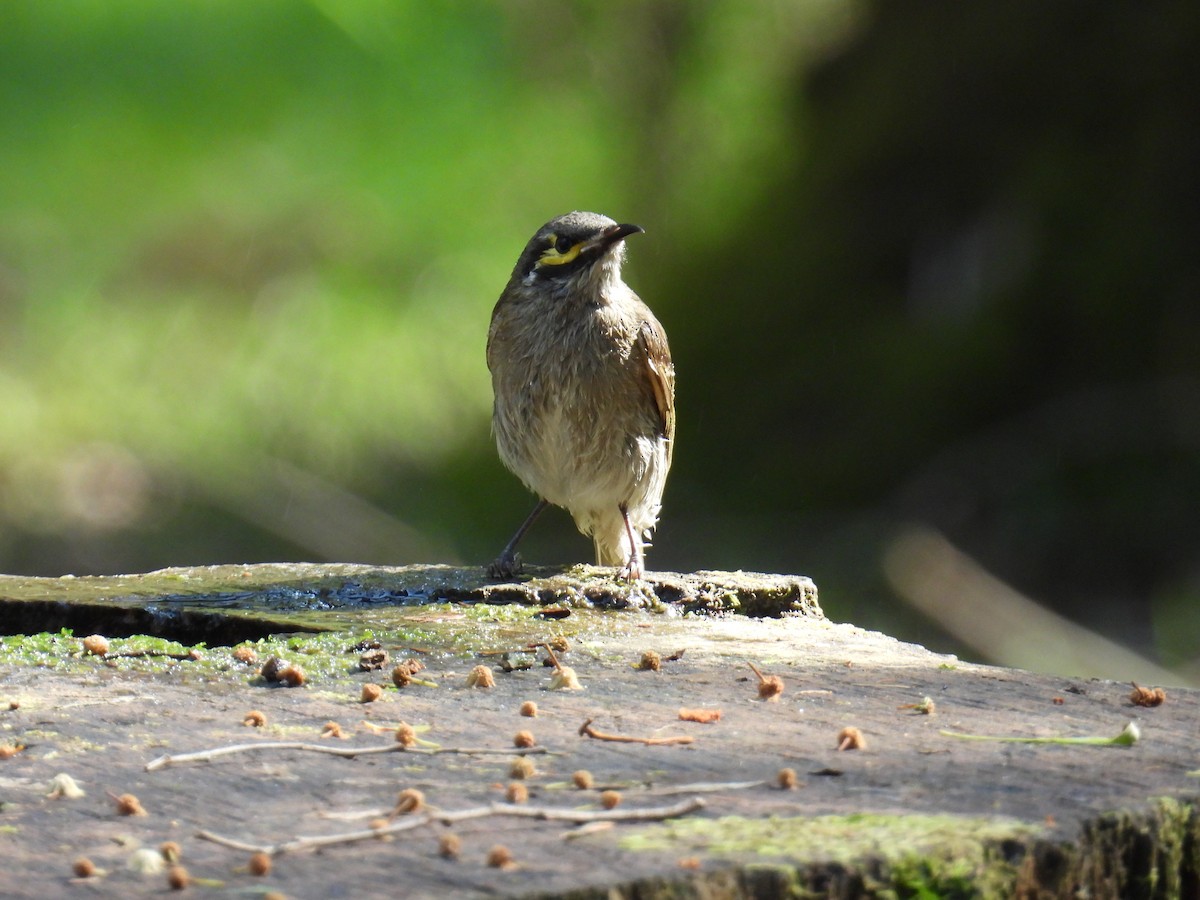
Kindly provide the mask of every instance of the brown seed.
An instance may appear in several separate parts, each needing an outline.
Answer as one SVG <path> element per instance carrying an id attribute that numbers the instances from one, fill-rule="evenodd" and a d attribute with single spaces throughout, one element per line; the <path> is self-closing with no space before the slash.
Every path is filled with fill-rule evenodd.
<path id="1" fill-rule="evenodd" d="M 392 672 L 392 678 L 394 685 L 398 688 L 403 688 L 409 685 L 412 680 L 412 674 L 406 666 L 401 665 L 394 668 Z"/>
<path id="2" fill-rule="evenodd" d="M 849 726 L 840 730 L 838 734 L 838 751 L 866 749 L 866 743 L 865 738 L 862 733 L 857 727 Z"/>
<path id="3" fill-rule="evenodd" d="M 412 725 L 405 723 L 401 723 L 397 728 L 395 732 L 395 739 L 403 748 L 409 748 L 413 746 L 417 743 L 416 730 Z"/>
<path id="4" fill-rule="evenodd" d="M 533 748 L 536 744 L 536 740 L 532 732 L 525 730 L 520 730 L 514 737 L 514 745 L 519 748 Z"/>
<path id="5" fill-rule="evenodd" d="M 660 671 L 661 667 L 661 655 L 653 650 L 644 652 L 637 666 L 638 670 L 649 671 Z"/>
<path id="6" fill-rule="evenodd" d="M 147 813 L 136 796 L 130 793 L 126 793 L 119 796 L 114 797 L 117 807 L 118 814 L 124 816 L 145 816 Z"/>
<path id="7" fill-rule="evenodd" d="M 184 890 L 191 882 L 191 878 L 186 868 L 180 865 L 174 865 L 168 870 L 167 877 L 169 887 L 173 890 Z"/>
<path id="8" fill-rule="evenodd" d="M 518 782 L 514 782 L 509 784 L 506 790 L 506 799 L 509 804 L 522 804 L 527 802 L 529 795 L 528 788 L 524 783 Z"/>
<path id="9" fill-rule="evenodd" d="M 506 869 L 513 866 L 513 858 L 511 853 L 506 846 L 497 844 L 490 849 L 487 855 L 487 865 L 493 868 Z"/>
<path id="10" fill-rule="evenodd" d="M 21 705 L 20 701 L 16 700 L 11 700 L 8 705 L 8 708 L 11 712 L 19 709 Z"/>
<path id="11" fill-rule="evenodd" d="M 72 868 L 75 877 L 80 878 L 89 878 L 94 876 L 97 870 L 95 865 L 88 857 L 79 857 L 74 862 Z"/>
<path id="12" fill-rule="evenodd" d="M 448 859 L 457 859 L 461 850 L 461 839 L 455 833 L 446 833 L 441 835 L 439 839 L 438 852 L 441 857 Z"/>
<path id="13" fill-rule="evenodd" d="M 247 868 L 251 875 L 260 877 L 269 874 L 272 868 L 272 859 L 267 853 L 261 852 L 256 852 L 249 859 Z"/>
<path id="14" fill-rule="evenodd" d="M 606 790 L 601 793 L 600 798 L 600 802 L 604 809 L 613 809 L 621 802 L 622 798 L 620 793 L 614 790 Z"/>
<path id="15" fill-rule="evenodd" d="M 397 814 L 409 814 L 421 811 L 425 805 L 425 798 L 423 792 L 416 789 L 409 788 L 401 791 L 398 796 L 396 805 L 393 811 Z"/>
<path id="16" fill-rule="evenodd" d="M 25 749 L 25 745 L 17 743 L 18 744 L 0 744 L 0 760 L 6 760 L 13 757 Z"/>
<path id="17" fill-rule="evenodd" d="M 85 654 L 92 655 L 102 656 L 106 655 L 109 651 L 110 646 L 108 640 L 102 635 L 95 634 L 84 638 L 82 641 L 82 646 Z"/>
<path id="18" fill-rule="evenodd" d="M 589 790 L 593 788 L 594 784 L 594 779 L 589 770 L 576 770 L 572 776 L 572 780 L 576 788 L 583 790 Z"/>
<path id="19" fill-rule="evenodd" d="M 166 862 L 171 863 L 177 862 L 182 857 L 182 851 L 181 846 L 176 842 L 172 841 L 168 841 L 161 844 L 159 848 L 160 854 Z"/>
<path id="20" fill-rule="evenodd" d="M 536 772 L 536 768 L 532 760 L 527 757 L 522 756 L 514 759 L 510 765 L 509 773 L 511 778 L 520 779 L 525 779 L 533 776 Z"/>
<path id="21" fill-rule="evenodd" d="M 202 650 L 198 648 L 192 648 L 188 650 L 187 656 L 189 660 L 198 661 L 204 658 L 204 655 Z"/>
<path id="22" fill-rule="evenodd" d="M 777 783 L 780 788 L 786 790 L 791 790 L 796 788 L 798 784 L 797 774 L 793 768 L 781 768 L 777 775 Z"/>
<path id="23" fill-rule="evenodd" d="M 494 676 L 490 669 L 483 665 L 476 665 L 468 675 L 466 683 L 468 687 L 487 688 L 491 688 L 495 686 L 495 681 Z"/>
<path id="24" fill-rule="evenodd" d="M 361 703 L 370 703 L 379 699 L 382 695 L 383 689 L 380 685 L 372 683 L 367 683 L 363 685 L 361 692 Z"/>
<path id="25" fill-rule="evenodd" d="M 327 721 L 323 727 L 321 734 L 322 737 L 342 738 L 346 737 L 339 723 L 335 721 Z"/>
<path id="26" fill-rule="evenodd" d="M 266 723 L 266 717 L 264 713 L 258 710 L 251 710 L 245 714 L 242 725 L 249 727 L 263 727 Z"/>
<path id="27" fill-rule="evenodd" d="M 535 701 L 524 701 L 519 708 L 519 714 L 524 717 L 537 717 L 539 709 Z"/>

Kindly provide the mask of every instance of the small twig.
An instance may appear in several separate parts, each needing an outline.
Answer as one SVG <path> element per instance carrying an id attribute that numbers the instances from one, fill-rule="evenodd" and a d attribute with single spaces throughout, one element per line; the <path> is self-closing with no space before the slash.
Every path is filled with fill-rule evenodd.
<path id="1" fill-rule="evenodd" d="M 153 771 L 173 765 L 184 763 L 210 760 L 221 756 L 252 751 L 275 750 L 296 750 L 316 752 L 345 757 L 355 757 L 361 755 L 394 752 L 405 752 L 405 748 L 398 744 L 369 747 L 339 747 L 301 742 L 260 742 L 233 745 L 190 753 L 160 756 L 146 764 L 145 771 Z"/>
<path id="2" fill-rule="evenodd" d="M 210 760 L 222 756 L 244 752 L 267 750 L 290 750 L 309 751 L 350 758 L 362 755 L 396 752 L 431 755 L 442 754 L 477 755 L 507 755 L 551 754 L 555 752 L 543 747 L 519 748 L 484 748 L 404 747 L 400 743 L 368 747 L 341 747 L 301 742 L 261 742 L 233 745 L 185 754 L 160 756 L 146 764 L 145 771 L 153 771 L 178 764 Z"/>
<path id="3" fill-rule="evenodd" d="M 593 719 L 587 719 L 579 729 L 579 735 L 603 741 L 630 743 L 637 743 L 647 745 L 685 744 L 693 743 L 695 738 L 691 735 L 660 737 L 648 737 L 648 738 L 609 734 L 598 731 L 591 726 Z"/>
<path id="4" fill-rule="evenodd" d="M 271 856 L 345 843 L 376 839 L 380 837 L 421 827 L 436 821 L 445 824 L 496 815 L 513 816 L 580 823 L 663 820 L 680 816 L 703 808 L 705 804 L 698 796 L 671 806 L 636 809 L 618 809 L 594 811 L 537 807 L 500 803 L 493 803 L 486 806 L 410 817 L 379 828 L 359 830 L 326 836 L 300 837 L 274 845 L 257 845 L 205 831 L 197 832 L 196 837 L 239 851 L 249 853 L 263 853 Z"/>

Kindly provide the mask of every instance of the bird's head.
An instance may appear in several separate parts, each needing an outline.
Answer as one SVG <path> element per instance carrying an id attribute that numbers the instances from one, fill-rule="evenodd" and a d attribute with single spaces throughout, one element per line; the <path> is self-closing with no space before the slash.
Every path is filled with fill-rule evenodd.
<path id="1" fill-rule="evenodd" d="M 641 226 L 630 224 L 620 224 L 601 214 L 575 211 L 552 219 L 540 228 L 527 245 L 516 265 L 514 276 L 528 286 L 540 283 L 550 286 L 576 284 L 583 281 L 619 279 L 624 253 L 624 239 L 633 234 L 645 232 Z"/>

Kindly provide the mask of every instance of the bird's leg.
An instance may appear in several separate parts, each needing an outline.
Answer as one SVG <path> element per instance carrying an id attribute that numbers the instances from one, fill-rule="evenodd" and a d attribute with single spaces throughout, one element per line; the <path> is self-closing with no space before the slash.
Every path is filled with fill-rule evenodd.
<path id="1" fill-rule="evenodd" d="M 534 508 L 506 545 L 497 559 L 488 566 L 487 573 L 489 578 L 499 580 L 513 577 L 521 571 L 522 565 L 520 557 L 516 550 L 517 545 L 548 504 L 545 499 L 540 499 Z"/>
<path id="2" fill-rule="evenodd" d="M 641 580 L 644 574 L 643 567 L 643 561 L 639 543 L 635 539 L 633 529 L 629 518 L 626 504 L 620 504 L 619 508 L 622 516 L 630 548 L 630 555 L 626 565 L 622 567 L 619 573 L 620 577 L 635 581 Z"/>

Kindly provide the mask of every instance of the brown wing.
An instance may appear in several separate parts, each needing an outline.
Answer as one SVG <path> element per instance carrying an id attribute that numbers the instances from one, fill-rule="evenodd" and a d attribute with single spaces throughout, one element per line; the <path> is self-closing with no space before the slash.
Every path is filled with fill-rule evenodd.
<path id="1" fill-rule="evenodd" d="M 646 384 L 658 411 L 660 419 L 660 433 L 668 442 L 668 465 L 672 454 L 675 430 L 675 401 L 674 396 L 675 372 L 665 334 L 657 320 L 651 318 L 642 323 L 638 337 L 638 344 L 645 362 Z"/>

